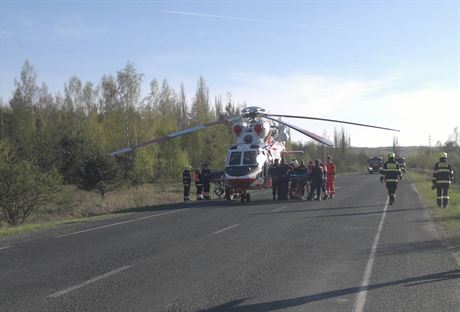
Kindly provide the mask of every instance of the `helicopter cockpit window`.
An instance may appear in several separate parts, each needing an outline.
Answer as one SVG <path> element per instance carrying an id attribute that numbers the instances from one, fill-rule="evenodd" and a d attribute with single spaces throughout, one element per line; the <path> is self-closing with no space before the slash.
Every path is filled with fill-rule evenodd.
<path id="1" fill-rule="evenodd" d="M 244 153 L 243 160 L 243 164 L 245 165 L 256 164 L 256 151 L 245 151 Z"/>
<path id="2" fill-rule="evenodd" d="M 239 152 L 232 152 L 229 159 L 229 165 L 240 165 L 241 157 L 241 152 L 237 151 Z"/>

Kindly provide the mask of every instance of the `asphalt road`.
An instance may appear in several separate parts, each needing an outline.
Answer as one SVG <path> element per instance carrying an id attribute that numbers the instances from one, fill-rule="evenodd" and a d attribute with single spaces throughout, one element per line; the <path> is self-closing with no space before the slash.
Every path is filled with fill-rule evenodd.
<path id="1" fill-rule="evenodd" d="M 427 209 L 423 207 L 409 181 L 401 183 L 394 206 L 387 206 L 384 186 L 378 182 L 378 175 L 343 175 L 337 178 L 338 193 L 335 199 L 318 202 L 296 201 L 272 201 L 270 192 L 253 194 L 251 203 L 230 202 L 219 200 L 165 206 L 160 208 L 146 208 L 136 213 L 120 214 L 112 219 L 64 226 L 48 231 L 0 240 L 0 311 L 261 311 L 460 311 L 460 268 L 445 244 Z"/>

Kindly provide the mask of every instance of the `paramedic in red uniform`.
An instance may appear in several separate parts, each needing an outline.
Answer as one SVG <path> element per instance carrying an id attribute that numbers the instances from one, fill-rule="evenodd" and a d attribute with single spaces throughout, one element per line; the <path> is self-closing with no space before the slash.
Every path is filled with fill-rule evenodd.
<path id="1" fill-rule="evenodd" d="M 329 154 L 327 157 L 326 166 L 327 171 L 326 190 L 326 194 L 330 200 L 331 199 L 334 198 L 335 194 L 335 181 L 336 169 L 334 163 L 332 162 L 332 158 Z"/>

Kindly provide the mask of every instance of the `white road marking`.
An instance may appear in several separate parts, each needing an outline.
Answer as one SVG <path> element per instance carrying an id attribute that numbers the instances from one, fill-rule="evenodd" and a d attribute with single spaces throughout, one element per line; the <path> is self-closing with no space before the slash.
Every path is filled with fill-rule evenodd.
<path id="1" fill-rule="evenodd" d="M 128 266 L 124 266 L 106 273 L 95 277 L 91 279 L 77 285 L 73 286 L 52 294 L 47 297 L 51 298 L 56 298 L 78 289 L 96 282 L 102 279 L 104 279 L 128 269 L 132 268 L 132 264 Z"/>
<path id="2" fill-rule="evenodd" d="M 212 235 L 218 234 L 231 229 L 236 227 L 240 225 L 239 224 L 235 224 L 233 225 L 232 225 L 223 229 L 220 230 L 212 233 Z"/>
<path id="3" fill-rule="evenodd" d="M 372 272 L 377 246 L 379 242 L 385 218 L 387 213 L 389 200 L 387 198 L 377 232 L 375 236 L 370 255 L 367 264 L 364 274 L 360 289 L 357 295 L 353 310 L 355 312 L 364 312 L 364 307 L 366 300 L 370 279 Z"/>
<path id="4" fill-rule="evenodd" d="M 142 220 L 156 217 L 183 211 L 190 209 L 188 208 L 187 208 L 179 210 L 171 211 L 163 213 L 156 214 L 134 219 L 119 222 L 106 225 L 94 228 L 87 229 L 70 233 L 56 236 L 55 238 L 60 238 L 78 234 L 97 230 L 110 227 L 128 223 Z"/>
<path id="5" fill-rule="evenodd" d="M 282 207 L 277 208 L 271 211 L 273 212 L 277 212 L 281 210 L 286 208 L 286 206 L 282 206 Z"/>
<path id="6" fill-rule="evenodd" d="M 1 250 L 7 249 L 13 246 L 3 246 L 5 247 L 0 247 L 0 251 Z"/>

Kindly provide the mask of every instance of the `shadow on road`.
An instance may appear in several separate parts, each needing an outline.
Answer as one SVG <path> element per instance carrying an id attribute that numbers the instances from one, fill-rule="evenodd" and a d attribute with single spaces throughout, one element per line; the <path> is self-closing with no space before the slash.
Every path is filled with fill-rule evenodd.
<path id="1" fill-rule="evenodd" d="M 403 285 L 406 287 L 411 287 L 424 284 L 446 281 L 460 278 L 460 269 L 425 275 L 388 282 L 372 284 L 365 287 L 351 287 L 304 296 L 278 300 L 268 302 L 239 305 L 250 298 L 237 299 L 209 309 L 198 311 L 205 312 L 215 312 L 219 311 L 236 312 L 274 311 L 280 310 L 303 305 L 313 302 L 329 299 L 346 295 L 355 294 L 362 291 L 378 289 L 392 286 Z"/>
<path id="2" fill-rule="evenodd" d="M 290 210 L 286 210 L 270 212 L 257 213 L 249 214 L 252 215 L 264 215 L 273 214 L 294 213 L 304 212 L 321 211 L 329 211 L 334 210 L 353 209 L 368 208 L 377 207 L 382 207 L 385 205 L 379 204 L 375 204 L 371 205 L 360 205 L 348 206 L 334 207 L 330 207 L 314 208 L 310 209 Z M 285 203 L 296 203 L 296 201 L 292 201 L 290 202 L 282 202 Z"/>
<path id="3" fill-rule="evenodd" d="M 354 213 L 343 214 L 323 215 L 317 216 L 303 217 L 306 219 L 322 218 L 341 217 L 347 217 L 364 215 L 381 214 L 385 212 L 383 210 L 381 211 L 366 212 Z M 394 213 L 398 212 L 407 211 L 419 210 L 421 208 L 407 208 L 405 209 L 394 209 L 386 211 L 386 213 Z"/>
<path id="4" fill-rule="evenodd" d="M 244 208 L 265 205 L 277 205 L 281 203 L 284 204 L 291 204 L 298 203 L 298 201 L 273 201 L 269 199 L 254 199 L 254 201 L 242 203 L 238 200 L 229 201 L 224 199 L 214 199 L 216 200 L 205 201 L 207 200 L 199 201 L 182 202 L 166 204 L 150 206 L 131 208 L 120 210 L 112 213 L 115 214 L 125 213 L 142 212 L 150 212 L 170 210 L 174 210 L 188 208 L 203 208 L 224 209 L 228 207 L 236 207 L 244 209 Z"/>
<path id="5" fill-rule="evenodd" d="M 391 255 L 411 253 L 418 253 L 423 251 L 442 250 L 446 249 L 446 245 L 444 240 L 436 240 L 421 241 L 405 243 L 397 244 L 388 244 L 380 246 L 377 251 L 377 254 L 382 255 Z M 370 252 L 367 250 L 361 254 L 367 254 Z"/>

